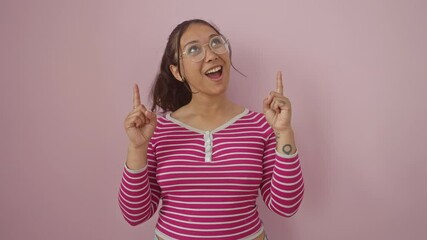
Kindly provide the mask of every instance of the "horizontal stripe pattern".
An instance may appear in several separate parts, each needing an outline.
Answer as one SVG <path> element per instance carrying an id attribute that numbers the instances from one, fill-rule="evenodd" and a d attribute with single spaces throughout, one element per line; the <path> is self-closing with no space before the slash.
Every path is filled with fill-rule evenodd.
<path id="1" fill-rule="evenodd" d="M 277 153 L 274 133 L 262 114 L 250 111 L 225 126 L 209 133 L 212 137 L 211 161 L 206 161 L 205 155 L 206 141 L 205 134 L 196 131 L 165 117 L 159 117 L 157 127 L 149 145 L 147 168 L 134 172 L 125 168 L 119 192 L 119 204 L 125 219 L 132 225 L 137 225 L 146 221 L 155 213 L 162 198 L 162 203 L 156 230 L 173 239 L 246 239 L 260 231 L 262 224 L 257 211 L 256 201 L 259 191 L 268 208 L 282 216 L 289 217 L 296 213 L 303 198 L 304 186 L 299 155 L 286 157 Z"/>

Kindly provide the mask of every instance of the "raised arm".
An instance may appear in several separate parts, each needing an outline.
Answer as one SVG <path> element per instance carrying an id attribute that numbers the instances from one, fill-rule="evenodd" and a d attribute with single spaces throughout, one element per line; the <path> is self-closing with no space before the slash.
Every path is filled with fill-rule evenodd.
<path id="1" fill-rule="evenodd" d="M 160 197 L 160 191 L 157 183 L 155 174 L 156 170 L 155 152 L 150 141 L 151 137 L 153 136 L 156 125 L 156 115 L 146 109 L 146 107 L 141 103 L 138 85 L 135 83 L 133 94 L 133 109 L 128 115 L 125 120 L 124 125 L 129 141 L 127 157 L 120 187 L 119 196 L 119 204 L 124 217 L 129 224 L 133 225 L 137 225 L 148 220 L 156 212 Z"/>
<path id="2" fill-rule="evenodd" d="M 264 173 L 261 188 L 261 193 L 264 201 L 270 209 L 283 216 L 289 217 L 296 213 L 302 200 L 304 191 L 304 184 L 299 157 L 296 146 L 293 129 L 291 125 L 291 104 L 289 99 L 283 95 L 283 86 L 282 73 L 279 71 L 276 78 L 276 90 L 271 92 L 268 97 L 264 100 L 263 109 L 266 119 L 274 131 L 268 138 L 265 150 L 263 165 Z"/>

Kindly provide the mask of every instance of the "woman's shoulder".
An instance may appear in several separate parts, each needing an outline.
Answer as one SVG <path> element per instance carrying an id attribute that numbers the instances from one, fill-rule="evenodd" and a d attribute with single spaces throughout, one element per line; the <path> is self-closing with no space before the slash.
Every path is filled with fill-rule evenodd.
<path id="1" fill-rule="evenodd" d="M 270 127 L 263 113 L 252 110 L 246 108 L 245 110 L 245 114 L 244 114 L 236 121 L 236 125 L 243 125 L 247 127 L 263 128 L 263 131 Z"/>
<path id="2" fill-rule="evenodd" d="M 241 131 L 246 131 L 261 137 L 265 139 L 268 139 L 270 135 L 271 135 L 273 131 L 271 127 L 267 121 L 264 114 L 263 113 L 248 109 L 246 109 L 246 114 L 239 119 L 239 120 L 235 122 L 233 128 L 237 128 Z"/>
<path id="3" fill-rule="evenodd" d="M 244 116 L 244 118 L 249 119 L 259 119 L 265 121 L 266 121 L 264 114 L 260 112 L 256 111 L 246 108 L 245 111 L 247 112 Z"/>
<path id="4" fill-rule="evenodd" d="M 153 143 L 157 142 L 160 139 L 167 137 L 171 134 L 175 133 L 178 130 L 180 130 L 176 124 L 172 121 L 170 119 L 168 116 L 171 113 L 157 113 L 156 121 L 156 125 L 151 141 Z"/>
<path id="5" fill-rule="evenodd" d="M 172 122 L 169 117 L 171 113 L 170 112 L 167 112 L 163 113 L 158 113 L 157 116 L 157 126 L 161 126 L 171 124 Z"/>

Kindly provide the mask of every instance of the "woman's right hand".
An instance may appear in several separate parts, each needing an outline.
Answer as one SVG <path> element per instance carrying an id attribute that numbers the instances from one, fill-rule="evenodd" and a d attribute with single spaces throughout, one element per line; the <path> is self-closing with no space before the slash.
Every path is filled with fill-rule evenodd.
<path id="1" fill-rule="evenodd" d="M 130 147 L 137 149 L 142 148 L 146 148 L 154 132 L 157 122 L 155 113 L 149 111 L 141 102 L 140 97 L 139 88 L 137 84 L 134 85 L 133 102 L 133 110 L 129 113 L 124 122 L 124 126 L 128 137 L 130 141 Z"/>

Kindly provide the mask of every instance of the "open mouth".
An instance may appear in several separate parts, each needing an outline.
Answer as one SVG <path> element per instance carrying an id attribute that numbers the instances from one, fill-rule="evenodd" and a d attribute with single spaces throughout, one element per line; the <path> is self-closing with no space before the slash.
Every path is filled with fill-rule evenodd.
<path id="1" fill-rule="evenodd" d="M 205 75 L 210 78 L 213 79 L 218 79 L 222 76 L 222 72 L 223 70 L 222 66 L 217 66 L 213 68 L 212 68 L 207 71 L 206 71 Z"/>

